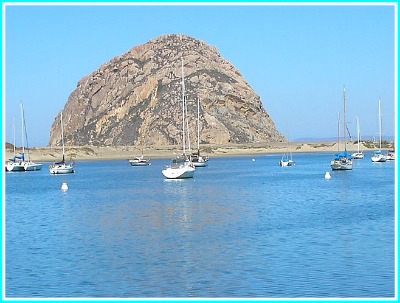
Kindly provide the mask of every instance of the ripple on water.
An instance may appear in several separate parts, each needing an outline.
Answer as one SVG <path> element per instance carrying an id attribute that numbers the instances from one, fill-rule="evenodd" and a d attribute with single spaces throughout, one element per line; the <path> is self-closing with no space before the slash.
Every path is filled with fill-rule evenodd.
<path id="1" fill-rule="evenodd" d="M 211 159 L 208 168 L 196 170 L 194 179 L 177 182 L 166 182 L 160 172 L 165 162 L 154 160 L 151 166 L 141 169 L 132 169 L 125 161 L 81 162 L 76 174 L 68 176 L 50 176 L 45 170 L 29 174 L 6 174 L 6 297 L 96 297 L 136 298 L 141 297 L 269 297 L 274 298 L 323 297 L 392 297 L 394 292 L 394 164 L 374 166 L 368 161 L 360 162 L 352 172 L 332 173 L 332 180 L 324 180 L 325 171 L 329 170 L 330 155 L 296 155 L 296 167 L 282 168 L 277 165 L 280 156 L 259 157 L 255 163 L 247 158 L 225 159 Z M 63 193 L 60 189 L 61 182 L 67 182 L 71 190 Z M 383 189 L 378 191 L 371 186 L 372 182 Z"/>

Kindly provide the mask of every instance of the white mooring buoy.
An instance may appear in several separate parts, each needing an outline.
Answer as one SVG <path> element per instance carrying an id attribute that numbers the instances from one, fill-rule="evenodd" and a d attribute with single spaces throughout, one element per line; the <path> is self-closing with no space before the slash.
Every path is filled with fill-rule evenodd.
<path id="1" fill-rule="evenodd" d="M 61 187 L 61 188 L 63 191 L 67 191 L 68 190 L 68 186 L 67 183 L 64 182 Z"/>
<path id="2" fill-rule="evenodd" d="M 329 172 L 326 172 L 325 175 L 325 179 L 329 180 L 330 178 L 331 180 L 331 176 Z"/>

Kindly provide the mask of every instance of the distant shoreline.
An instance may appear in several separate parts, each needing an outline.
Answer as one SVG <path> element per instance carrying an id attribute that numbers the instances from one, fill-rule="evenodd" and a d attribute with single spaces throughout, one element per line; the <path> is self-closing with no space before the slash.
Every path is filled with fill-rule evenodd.
<path id="1" fill-rule="evenodd" d="M 289 152 L 296 153 L 334 153 L 338 152 L 338 147 L 337 143 L 330 142 L 312 143 L 301 143 L 297 142 L 288 144 L 284 142 L 270 142 L 268 143 L 230 144 L 213 145 L 207 144 L 202 145 L 200 150 L 201 154 L 206 155 L 212 158 L 252 156 L 257 156 L 271 154 L 281 154 Z M 141 148 L 137 146 L 109 146 L 105 147 L 89 146 L 74 146 L 65 148 L 66 160 L 82 161 L 89 160 L 126 160 L 141 155 Z M 37 147 L 29 149 L 29 156 L 31 160 L 41 162 L 49 162 L 60 161 L 62 158 L 62 147 Z M 180 146 L 172 145 L 170 146 L 164 146 L 144 148 L 143 154 L 145 158 L 154 159 L 171 159 L 182 153 Z M 351 152 L 357 151 L 357 144 L 352 142 L 347 144 L 347 150 Z M 7 148 L 5 151 L 5 161 L 13 157 L 13 149 Z M 362 151 L 371 151 L 376 150 L 376 147 L 367 147 L 362 145 Z M 392 142 L 391 145 L 382 149 L 390 149 L 395 147 Z M 16 148 L 17 155 L 22 152 L 22 148 Z M 341 150 L 345 147 L 340 143 Z"/>

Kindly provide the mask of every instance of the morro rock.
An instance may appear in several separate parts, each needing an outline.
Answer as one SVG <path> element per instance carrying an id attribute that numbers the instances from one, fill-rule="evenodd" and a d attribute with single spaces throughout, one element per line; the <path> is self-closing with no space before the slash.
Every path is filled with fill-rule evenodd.
<path id="1" fill-rule="evenodd" d="M 79 146 L 84 145 L 104 146 L 137 145 L 144 139 L 146 146 L 158 146 L 182 143 L 182 119 L 181 58 L 183 58 L 185 84 L 191 141 L 195 144 L 197 135 L 197 98 L 200 98 L 200 125 L 201 143 L 221 144 L 285 141 L 284 137 L 276 130 L 274 123 L 265 110 L 259 97 L 232 64 L 222 58 L 217 49 L 193 38 L 181 35 L 166 35 L 153 40 L 143 45 L 134 47 L 128 52 L 115 58 L 78 82 L 77 87 L 71 94 L 63 110 L 64 135 L 66 144 Z M 61 145 L 60 113 L 56 118 L 51 128 L 49 146 Z"/>

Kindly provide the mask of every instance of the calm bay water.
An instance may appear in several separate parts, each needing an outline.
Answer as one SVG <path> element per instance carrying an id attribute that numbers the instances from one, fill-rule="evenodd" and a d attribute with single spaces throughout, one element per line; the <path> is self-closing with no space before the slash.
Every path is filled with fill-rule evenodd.
<path id="1" fill-rule="evenodd" d="M 132 298 L 139 297 L 242 297 L 292 298 L 303 297 L 393 297 L 395 293 L 395 223 L 394 162 L 373 163 L 368 159 L 356 161 L 353 171 L 331 172 L 332 180 L 323 179 L 333 155 L 327 154 L 295 154 L 296 167 L 278 167 L 279 155 L 237 158 L 227 159 L 211 159 L 207 168 L 197 168 L 194 179 L 182 180 L 165 180 L 160 171 L 169 161 L 153 160 L 150 167 L 131 167 L 127 161 L 77 162 L 75 175 L 50 176 L 46 164 L 40 172 L 6 173 L 5 291 L 8 298 L 81 297 Z M 68 182 L 69 189 L 66 193 L 60 189 L 63 182 Z"/>

